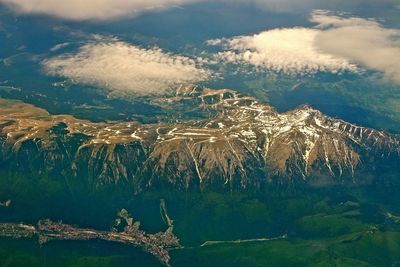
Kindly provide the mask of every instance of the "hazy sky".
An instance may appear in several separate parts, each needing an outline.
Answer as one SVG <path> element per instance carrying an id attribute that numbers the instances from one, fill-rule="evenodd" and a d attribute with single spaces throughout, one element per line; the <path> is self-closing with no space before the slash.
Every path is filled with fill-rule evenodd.
<path id="1" fill-rule="evenodd" d="M 400 83 L 400 30 L 384 28 L 377 20 L 367 19 L 317 9 L 310 14 L 310 21 L 315 25 L 311 27 L 276 28 L 255 34 L 207 41 L 209 45 L 220 47 L 220 52 L 207 54 L 206 59 L 197 57 L 192 58 L 170 53 L 157 48 L 143 48 L 115 39 L 98 38 L 89 42 L 74 52 L 53 57 L 43 61 L 44 70 L 50 75 L 65 77 L 75 82 L 95 85 L 111 91 L 123 93 L 148 94 L 162 93 L 175 86 L 182 84 L 192 84 L 225 75 L 222 73 L 212 73 L 210 68 L 223 64 L 234 64 L 237 68 L 248 69 L 247 66 L 253 66 L 256 71 L 281 73 L 299 75 L 310 75 L 320 72 L 324 72 L 336 74 L 345 72 L 360 73 L 366 70 L 373 70 L 382 73 L 385 78 L 393 82 Z M 54 51 L 68 44 L 61 44 L 50 49 Z"/>
<path id="2" fill-rule="evenodd" d="M 280 12 L 300 11 L 313 10 L 309 15 L 312 26 L 297 25 L 298 27 L 269 29 L 259 33 L 213 40 L 208 40 L 208 44 L 219 47 L 219 51 L 214 54 L 206 53 L 206 59 L 175 54 L 158 48 L 141 47 L 123 40 L 91 40 L 73 52 L 56 56 L 43 61 L 43 66 L 47 74 L 69 78 L 75 82 L 95 85 L 117 92 L 132 92 L 137 94 L 160 93 L 179 84 L 190 84 L 211 79 L 224 73 L 213 73 L 209 70 L 217 64 L 233 64 L 238 68 L 252 66 L 257 71 L 282 73 L 300 75 L 309 75 L 320 72 L 337 73 L 347 72 L 360 73 L 364 70 L 373 70 L 382 73 L 386 79 L 400 84 L 400 30 L 385 28 L 379 20 L 356 17 L 348 13 L 326 11 L 317 8 L 360 6 L 369 7 L 387 5 L 398 6 L 398 0 L 333 0 L 329 1 L 309 0 L 214 0 L 231 4 L 240 3 L 251 3 L 259 7 Z M 114 19 L 147 11 L 165 9 L 185 4 L 206 2 L 211 0 L 79 0 L 60 1 L 49 0 L 0 0 L 17 12 L 26 13 L 45 14 L 72 20 L 99 20 Z M 69 43 L 63 43 L 52 48 L 51 52 L 56 52 Z"/>

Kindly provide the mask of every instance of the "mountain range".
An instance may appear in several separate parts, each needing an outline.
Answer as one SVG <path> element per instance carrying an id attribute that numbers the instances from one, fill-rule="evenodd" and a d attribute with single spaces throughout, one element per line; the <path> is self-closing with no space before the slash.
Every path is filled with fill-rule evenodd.
<path id="1" fill-rule="evenodd" d="M 81 180 L 91 187 L 97 188 L 114 184 L 128 186 L 136 192 L 164 187 L 179 190 L 261 190 L 271 185 L 292 186 L 303 184 L 322 186 L 343 184 L 358 185 L 374 183 L 387 173 L 395 171 L 400 154 L 400 137 L 385 132 L 359 126 L 328 116 L 308 106 L 302 106 L 285 113 L 280 113 L 267 104 L 229 89 L 216 90 L 190 86 L 183 86 L 167 96 L 157 96 L 148 101 L 168 112 L 174 112 L 175 121 L 165 120 L 150 124 L 122 121 L 93 122 L 68 115 L 51 115 L 43 109 L 19 101 L 0 99 L 0 141 L 1 147 L 0 164 L 18 170 Z"/>

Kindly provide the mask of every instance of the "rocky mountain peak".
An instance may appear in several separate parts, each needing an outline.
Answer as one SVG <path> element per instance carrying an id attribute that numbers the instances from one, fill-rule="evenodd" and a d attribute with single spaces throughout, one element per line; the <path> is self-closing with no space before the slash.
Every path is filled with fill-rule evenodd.
<path id="1" fill-rule="evenodd" d="M 272 182 L 282 183 L 317 182 L 322 179 L 330 184 L 351 182 L 356 183 L 363 182 L 361 174 L 371 170 L 364 162 L 379 164 L 383 160 L 390 157 L 398 158 L 400 151 L 399 139 L 395 136 L 372 129 L 362 127 L 337 119 L 329 117 L 306 105 L 285 113 L 278 113 L 274 108 L 251 97 L 244 96 L 230 89 L 215 90 L 197 87 L 181 87 L 171 96 L 150 100 L 154 104 L 166 109 L 170 108 L 195 110 L 209 115 L 204 118 L 195 118 L 177 123 L 140 124 L 133 122 L 109 122 L 97 123 L 77 119 L 71 116 L 53 116 L 41 109 L 19 102 L 7 102 L 3 100 L 0 104 L 8 106 L 0 111 L 0 126 L 3 151 L 0 159 L 4 161 L 11 160 L 18 162 L 24 154 L 36 161 L 40 173 L 56 170 L 57 160 L 63 160 L 74 177 L 88 176 L 91 183 L 97 186 L 113 183 L 127 183 L 133 185 L 138 192 L 159 184 L 165 184 L 181 189 L 217 187 L 227 189 L 260 188 Z M 62 133 L 53 130 L 61 125 L 63 129 Z"/>

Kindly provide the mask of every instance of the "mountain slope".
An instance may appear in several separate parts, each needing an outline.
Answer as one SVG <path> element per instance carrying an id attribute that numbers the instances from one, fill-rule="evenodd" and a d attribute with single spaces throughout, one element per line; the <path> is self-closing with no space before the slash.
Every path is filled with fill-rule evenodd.
<path id="1" fill-rule="evenodd" d="M 20 102 L 0 101 L 0 125 L 2 149 L 1 158 L 3 165 L 30 171 L 82 178 L 92 186 L 116 184 L 129 184 L 137 191 L 160 186 L 169 186 L 183 191 L 191 188 L 234 189 L 260 189 L 272 183 L 285 184 L 308 183 L 317 185 L 351 183 L 356 184 L 369 183 L 380 165 L 399 161 L 400 142 L 397 137 L 383 132 L 354 125 L 338 119 L 331 118 L 307 106 L 285 113 L 278 113 L 273 108 L 250 97 L 243 96 L 231 90 L 214 90 L 195 87 L 181 87 L 174 95 L 151 100 L 152 104 L 174 113 L 177 118 L 188 113 L 199 115 L 187 120 L 175 122 L 161 122 L 157 124 L 140 124 L 132 122 L 111 122 L 95 123 L 77 119 L 67 115 L 53 116 L 41 109 Z"/>

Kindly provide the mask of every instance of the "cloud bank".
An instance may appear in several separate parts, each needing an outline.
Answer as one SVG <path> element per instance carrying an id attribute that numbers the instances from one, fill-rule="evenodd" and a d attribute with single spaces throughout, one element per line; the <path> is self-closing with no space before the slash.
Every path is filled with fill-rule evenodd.
<path id="1" fill-rule="evenodd" d="M 400 83 L 400 30 L 396 29 L 389 29 L 383 28 L 377 21 L 351 17 L 341 17 L 333 15 L 325 11 L 317 11 L 311 16 L 311 21 L 318 23 L 318 27 L 320 31 L 315 40 L 315 46 L 323 53 L 328 53 L 334 56 L 346 58 L 350 61 L 361 65 L 366 68 L 382 72 L 386 78 L 394 82 Z"/>
<path id="2" fill-rule="evenodd" d="M 257 7 L 271 11 L 284 12 L 302 12 L 317 9 L 335 9 L 340 7 L 347 9 L 357 8 L 361 7 L 366 8 L 373 8 L 393 6 L 398 5 L 398 0 L 353 0 L 349 1 L 337 0 L 67 0 L 0 0 L 0 3 L 6 4 L 18 13 L 29 14 L 45 14 L 65 19 L 74 20 L 103 20 L 138 14 L 145 11 L 165 9 L 178 5 L 182 5 L 194 3 L 218 2 L 228 4 L 247 4 L 256 5 Z"/>
<path id="3" fill-rule="evenodd" d="M 247 3 L 251 3 L 256 5 L 261 8 L 274 11 L 283 12 L 301 12 L 314 10 L 318 9 L 335 10 L 359 10 L 360 8 L 371 9 L 385 7 L 394 7 L 398 4 L 398 0 L 351 0 L 347 1 L 339 0 L 228 0 L 231 2 Z"/>
<path id="4" fill-rule="evenodd" d="M 156 94 L 164 93 L 171 88 L 183 84 L 189 84 L 198 82 L 202 80 L 208 79 L 211 75 L 209 71 L 201 67 L 201 59 L 195 60 L 187 57 L 166 53 L 157 48 L 149 49 L 144 49 L 119 41 L 104 41 L 85 45 L 76 53 L 72 54 L 66 54 L 43 61 L 44 70 L 50 75 L 66 77 L 77 83 L 88 84 L 101 87 L 122 94 L 127 93 L 131 93 L 139 95 Z"/>
<path id="5" fill-rule="evenodd" d="M 292 29 L 276 29 L 249 36 L 240 36 L 230 39 L 220 39 L 207 41 L 211 45 L 222 45 L 226 50 L 218 54 L 218 58 L 230 63 L 247 64 L 255 66 L 260 71 L 270 71 L 288 74 L 298 74 L 302 75 L 311 74 L 322 71 L 336 73 L 346 71 L 356 71 L 357 67 L 344 58 L 332 56 L 328 53 L 322 53 L 314 46 L 314 42 L 320 30 L 303 28 L 294 28 Z"/>
<path id="6" fill-rule="evenodd" d="M 100 20 L 109 19 L 129 15 L 133 15 L 144 11 L 155 10 L 171 7 L 171 6 L 183 4 L 191 2 L 191 0 L 0 0 L 0 2 L 4 3 L 8 5 L 17 12 L 25 14 L 45 14 L 66 19 L 75 20 L 90 20 L 88 19 Z"/>
<path id="7" fill-rule="evenodd" d="M 229 39 L 219 39 L 207 41 L 211 45 L 221 45 L 224 50 L 218 54 L 218 58 L 226 62 L 250 65 L 261 71 L 270 71 L 290 74 L 305 75 L 320 72 L 340 73 L 345 72 L 358 72 L 361 68 L 370 69 L 382 72 L 387 78 L 395 82 L 400 82 L 400 31 L 396 29 L 386 29 L 381 24 L 374 20 L 346 16 L 345 14 L 335 15 L 329 12 L 318 10 L 311 14 L 310 21 L 317 25 L 312 28 L 292 28 L 276 29 L 249 36 L 240 36 Z"/>

